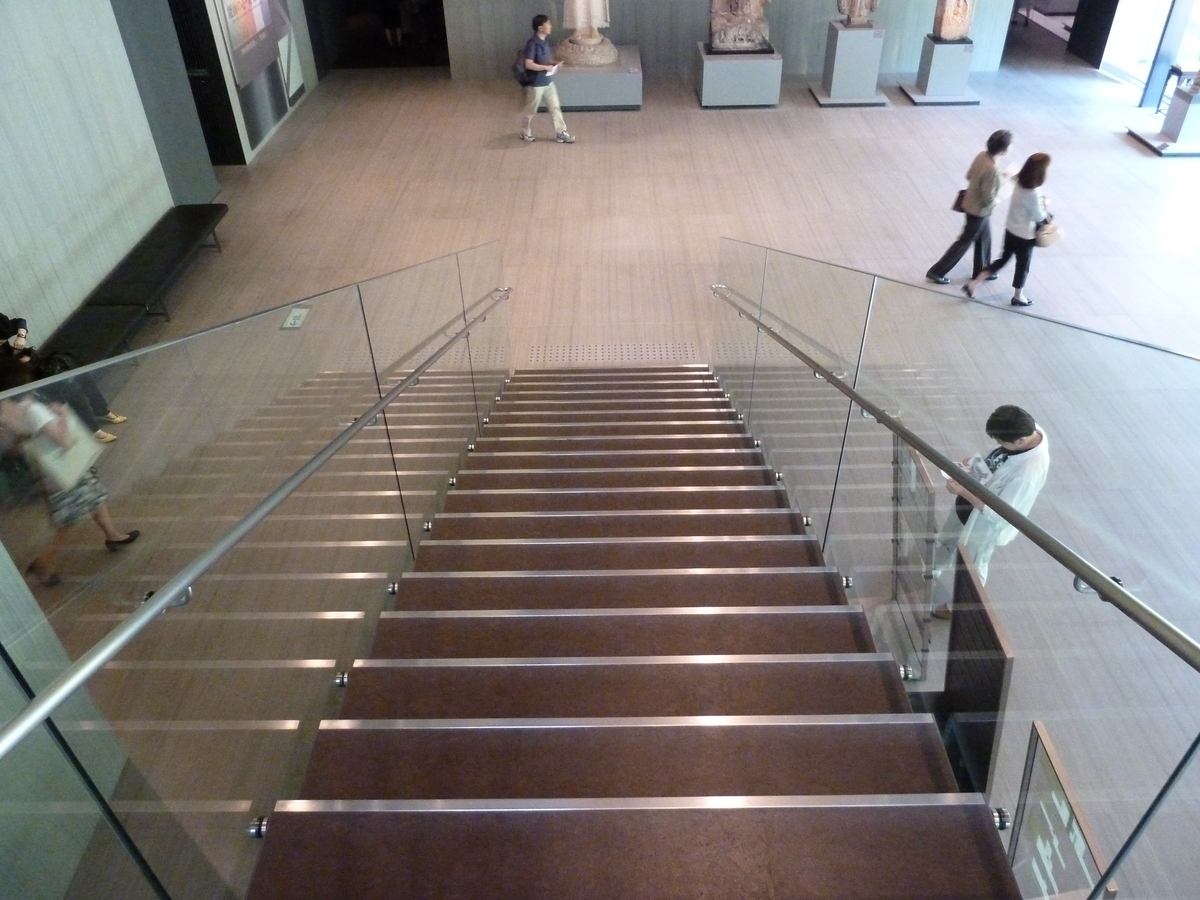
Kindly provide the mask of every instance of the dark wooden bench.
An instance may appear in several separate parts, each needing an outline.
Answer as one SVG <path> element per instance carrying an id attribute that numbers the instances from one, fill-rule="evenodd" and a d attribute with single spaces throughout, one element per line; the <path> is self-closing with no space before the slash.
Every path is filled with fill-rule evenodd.
<path id="1" fill-rule="evenodd" d="M 175 207 L 165 213 L 150 231 L 88 296 L 80 306 L 41 347 L 42 353 L 63 352 L 70 354 L 80 366 L 94 362 L 131 349 L 131 341 L 143 324 L 146 315 L 160 315 L 170 320 L 170 312 L 165 301 L 167 293 L 203 246 L 221 248 L 214 228 L 229 210 L 226 204 L 195 204 Z"/>

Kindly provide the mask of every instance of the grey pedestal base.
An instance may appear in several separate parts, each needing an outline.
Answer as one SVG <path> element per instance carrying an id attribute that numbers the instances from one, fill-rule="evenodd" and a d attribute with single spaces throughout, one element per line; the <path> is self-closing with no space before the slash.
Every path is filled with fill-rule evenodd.
<path id="1" fill-rule="evenodd" d="M 636 110 L 642 107 L 642 69 L 638 45 L 617 46 L 618 60 L 612 65 L 596 67 L 579 67 L 563 66 L 554 78 L 563 109 L 569 111 L 592 110 Z"/>
<path id="2" fill-rule="evenodd" d="M 701 107 L 730 107 L 777 106 L 780 98 L 782 71 L 782 55 L 777 53 L 733 53 L 711 54 L 706 51 L 703 42 L 697 42 L 696 87 Z"/>
<path id="3" fill-rule="evenodd" d="M 823 74 L 820 86 L 810 84 L 810 89 L 820 106 L 827 107 L 889 106 L 889 101 L 878 88 L 878 78 L 884 40 L 884 30 L 871 27 L 847 27 L 842 20 L 834 20 L 829 23 Z"/>
<path id="4" fill-rule="evenodd" d="M 1200 97 L 1180 88 L 1176 88 L 1160 132 L 1154 134 L 1136 128 L 1126 128 L 1129 134 L 1160 156 L 1200 156 Z"/>
<path id="5" fill-rule="evenodd" d="M 966 87 L 973 57 L 974 43 L 968 39 L 956 41 L 943 41 L 926 34 L 924 40 L 916 85 L 900 84 L 901 89 L 915 105 L 978 105 L 981 99 Z"/>

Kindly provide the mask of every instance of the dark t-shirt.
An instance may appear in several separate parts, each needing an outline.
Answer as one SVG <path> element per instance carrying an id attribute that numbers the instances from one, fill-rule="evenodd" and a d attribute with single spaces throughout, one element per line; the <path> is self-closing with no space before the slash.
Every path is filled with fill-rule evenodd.
<path id="1" fill-rule="evenodd" d="M 993 474 L 1011 457 L 1029 451 L 1025 450 L 1013 452 L 998 445 L 984 460 L 988 468 Z M 960 521 L 965 525 L 974 507 L 968 499 L 958 496 L 955 503 L 955 510 Z"/>
<path id="2" fill-rule="evenodd" d="M 552 61 L 552 52 L 546 40 L 534 34 L 527 42 L 524 54 L 525 58 L 541 65 L 550 65 Z M 536 71 L 532 86 L 545 86 L 551 83 L 550 74 L 544 71 Z"/>

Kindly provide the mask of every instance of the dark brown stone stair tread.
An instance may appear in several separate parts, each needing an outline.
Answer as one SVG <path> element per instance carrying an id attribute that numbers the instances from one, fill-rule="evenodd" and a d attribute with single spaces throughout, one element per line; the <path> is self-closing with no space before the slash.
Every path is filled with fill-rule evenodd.
<path id="1" fill-rule="evenodd" d="M 754 437 L 744 434 L 716 434 L 682 435 L 663 434 L 655 436 L 630 436 L 620 437 L 604 436 L 564 437 L 497 437 L 481 436 L 475 440 L 476 452 L 568 452 L 577 451 L 590 452 L 606 450 L 651 450 L 668 453 L 678 449 L 748 449 L 754 447 Z M 455 449 L 461 449 L 461 444 L 455 444 Z"/>
<path id="2" fill-rule="evenodd" d="M 729 408 L 696 409 L 692 408 L 662 408 L 651 410 L 631 410 L 626 406 L 610 410 L 573 408 L 569 405 L 557 410 L 498 409 L 488 415 L 488 422 L 484 428 L 484 435 L 494 435 L 504 429 L 518 426 L 531 427 L 550 436 L 558 429 L 566 426 L 587 424 L 615 426 L 641 425 L 647 433 L 669 433 L 669 427 L 681 428 L 685 426 L 707 425 L 715 432 L 719 426 L 732 423 L 739 424 L 736 411 Z"/>
<path id="3" fill-rule="evenodd" d="M 862 612 L 843 608 L 838 614 L 778 613 L 665 614 L 562 616 L 517 616 L 402 618 L 386 616 L 379 621 L 371 654 L 373 658 L 538 657 L 643 655 L 860 653 L 876 651 Z"/>
<path id="4" fill-rule="evenodd" d="M 697 467 L 682 466 L 657 468 L 509 470 L 462 470 L 456 476 L 458 488 L 470 490 L 553 488 L 642 487 L 772 485 L 775 481 L 772 471 L 755 466 L 723 466 Z"/>
<path id="5" fill-rule="evenodd" d="M 433 517 L 431 534 L 436 539 L 456 540 L 476 538 L 522 538 L 684 536 L 770 534 L 805 534 L 802 517 L 797 511 L 788 509 L 725 509 L 718 511 L 702 510 L 626 510 L 614 512 L 568 513 L 549 511 L 542 513 L 443 513 Z"/>
<path id="6" fill-rule="evenodd" d="M 540 489 L 475 490 L 460 487 L 446 495 L 444 509 L 449 512 L 568 511 L 593 511 L 747 508 L 781 509 L 789 507 L 786 492 L 775 484 L 705 488 L 681 486 L 666 486 L 658 488 Z"/>
<path id="7" fill-rule="evenodd" d="M 545 403 L 549 406 L 564 403 L 589 403 L 595 401 L 618 401 L 628 408 L 677 401 L 685 403 L 700 402 L 729 406 L 729 400 L 720 388 L 712 384 L 688 386 L 659 386 L 652 388 L 641 388 L 633 386 L 603 385 L 592 385 L 553 389 L 528 386 L 515 390 L 506 387 L 496 407 L 514 404 L 532 404 Z"/>
<path id="8" fill-rule="evenodd" d="M 740 568 L 729 571 L 700 568 L 685 570 L 645 570 L 634 572 L 602 572 L 514 573 L 508 572 L 406 573 L 399 579 L 396 609 L 419 610 L 488 609 L 569 609 L 622 607 L 764 605 L 844 605 L 846 601 L 839 574 L 835 569 L 816 567 L 787 570 L 757 570 Z"/>
<path id="9" fill-rule="evenodd" d="M 419 546 L 414 571 L 444 571 L 614 569 L 712 567 L 791 567 L 824 565 L 819 543 L 815 538 L 802 535 L 754 535 L 695 538 L 620 538 L 616 539 L 453 541 L 426 540 Z"/>
<path id="10" fill-rule="evenodd" d="M 513 437 L 556 438 L 581 437 L 641 437 L 720 434 L 731 435 L 743 435 L 747 433 L 744 424 L 735 420 L 696 419 L 692 421 L 589 421 L 585 420 L 550 423 L 527 423 L 517 422 L 488 425 L 484 427 L 484 436 L 504 438 Z"/>
<path id="11" fill-rule="evenodd" d="M 930 720 L 878 724 L 635 726 L 625 727 L 322 729 L 318 733 L 300 797 L 306 799 L 455 799 L 894 794 L 939 793 L 958 790 L 935 723 Z"/>
<path id="12" fill-rule="evenodd" d="M 399 884 L 408 896 L 506 900 L 597 900 L 692 897 L 701 889 L 710 897 L 772 897 L 781 900 L 1019 900 L 1020 895 L 986 804 L 901 806 L 890 808 L 854 805 L 771 809 L 602 810 L 459 813 L 275 812 L 248 895 L 251 900 L 395 900 Z"/>
<path id="13" fill-rule="evenodd" d="M 764 466 L 762 451 L 752 448 L 730 449 L 676 449 L 666 452 L 659 450 L 619 450 L 548 452 L 476 452 L 468 454 L 462 471 L 513 469 L 535 470 L 540 469 L 708 466 L 712 467 L 735 466 Z"/>
<path id="14" fill-rule="evenodd" d="M 344 718 L 404 719 L 731 715 L 802 715 L 911 712 L 909 704 L 893 660 L 852 659 L 796 662 L 646 663 L 530 666 L 514 665 L 477 666 L 429 665 L 404 667 L 354 665 L 341 712 Z"/>

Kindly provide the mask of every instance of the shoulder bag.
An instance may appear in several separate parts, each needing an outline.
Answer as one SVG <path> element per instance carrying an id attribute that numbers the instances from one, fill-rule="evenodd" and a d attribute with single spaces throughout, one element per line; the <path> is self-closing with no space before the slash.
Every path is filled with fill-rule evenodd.
<path id="1" fill-rule="evenodd" d="M 1062 231 L 1054 222 L 1048 221 L 1038 226 L 1035 235 L 1035 246 L 1040 247 L 1048 247 L 1060 240 L 1062 236 Z"/>
<path id="2" fill-rule="evenodd" d="M 43 433 L 39 433 L 23 441 L 22 450 L 31 467 L 40 474 L 51 493 L 69 490 L 77 485 L 84 474 L 93 467 L 102 450 L 102 444 L 89 432 L 75 413 L 68 406 L 63 406 L 61 414 L 66 418 L 68 446 L 63 447 Z"/>

